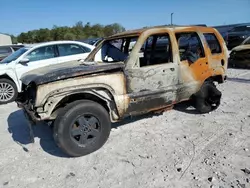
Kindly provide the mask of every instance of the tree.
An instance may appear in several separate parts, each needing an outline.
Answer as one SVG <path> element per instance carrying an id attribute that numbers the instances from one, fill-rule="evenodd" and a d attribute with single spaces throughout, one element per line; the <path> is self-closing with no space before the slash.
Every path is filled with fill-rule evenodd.
<path id="1" fill-rule="evenodd" d="M 74 33 L 71 33 L 69 32 L 65 34 L 64 37 L 65 40 L 76 40 L 76 35 L 75 37 Z"/>
<path id="2" fill-rule="evenodd" d="M 51 35 L 50 30 L 46 28 L 47 29 L 42 29 L 34 31 L 35 35 L 34 33 L 35 40 L 34 38 L 35 41 L 33 41 L 38 43 L 39 42 L 51 41 L 52 39 Z"/>
<path id="3" fill-rule="evenodd" d="M 76 23 L 75 26 L 73 26 L 71 30 L 72 30 L 71 36 L 72 35 L 74 34 L 76 39 L 80 39 L 85 36 L 84 31 L 84 27 L 82 22 L 80 21 Z"/>
<path id="4" fill-rule="evenodd" d="M 27 42 L 28 38 L 27 33 L 21 33 L 21 34 L 17 36 L 17 41 L 23 43 Z"/>
<path id="5" fill-rule="evenodd" d="M 125 28 L 120 25 L 121 24 L 115 23 L 114 24 L 108 25 L 104 27 L 104 36 L 106 36 L 106 37 L 117 33 L 125 31 Z"/>
<path id="6" fill-rule="evenodd" d="M 117 23 L 112 24 L 104 26 L 100 24 L 96 24 L 92 25 L 88 21 L 84 26 L 83 22 L 79 21 L 76 24 L 71 27 L 69 27 L 65 26 L 61 27 L 54 25 L 52 29 L 44 28 L 43 28 L 36 30 L 29 31 L 25 33 L 24 32 L 17 36 L 17 40 L 18 42 L 27 43 L 36 43 L 48 41 L 67 40 L 75 40 L 91 38 L 104 37 L 112 35 L 126 30 L 125 29 L 124 27 Z"/>

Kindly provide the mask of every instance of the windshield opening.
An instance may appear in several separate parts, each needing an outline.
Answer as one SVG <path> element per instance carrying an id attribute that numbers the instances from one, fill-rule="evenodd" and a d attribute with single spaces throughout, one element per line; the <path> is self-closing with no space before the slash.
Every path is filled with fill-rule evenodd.
<path id="1" fill-rule="evenodd" d="M 29 49 L 24 47 L 22 48 L 21 48 L 10 55 L 2 60 L 1 62 L 0 60 L 0 63 L 4 64 L 5 63 L 9 63 L 17 59 Z"/>
<path id="2" fill-rule="evenodd" d="M 115 62 L 124 62 L 128 57 L 134 46 L 137 41 L 138 37 L 137 36 L 135 37 L 130 37 L 117 39 L 109 40 L 105 41 L 102 45 L 101 49 L 96 53 L 95 57 L 95 61 L 102 62 L 106 62 L 110 63 Z"/>

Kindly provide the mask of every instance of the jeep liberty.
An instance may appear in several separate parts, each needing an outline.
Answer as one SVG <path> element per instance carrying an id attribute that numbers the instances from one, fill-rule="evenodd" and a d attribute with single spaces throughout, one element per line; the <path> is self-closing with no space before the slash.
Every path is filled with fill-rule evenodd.
<path id="1" fill-rule="evenodd" d="M 24 88 L 16 101 L 19 107 L 23 109 L 31 125 L 41 121 L 52 122 L 55 142 L 66 153 L 70 156 L 76 157 L 89 154 L 102 147 L 110 135 L 111 123 L 121 121 L 126 117 L 138 115 L 172 108 L 174 104 L 189 100 L 193 101 L 194 107 L 201 113 L 207 113 L 215 109 L 220 105 L 221 93 L 216 87 L 216 83 L 223 83 L 226 79 L 226 73 L 228 62 L 228 53 L 226 45 L 222 37 L 216 29 L 207 27 L 192 26 L 182 27 L 170 27 L 160 26 L 157 27 L 128 31 L 114 35 L 102 40 L 86 59 L 83 63 L 73 61 L 58 65 L 40 68 L 27 73 L 21 78 Z"/>

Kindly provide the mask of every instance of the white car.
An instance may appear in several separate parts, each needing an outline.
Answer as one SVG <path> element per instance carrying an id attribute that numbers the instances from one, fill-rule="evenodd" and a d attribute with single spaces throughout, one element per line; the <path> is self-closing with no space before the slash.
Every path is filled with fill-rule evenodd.
<path id="1" fill-rule="evenodd" d="M 42 67 L 57 64 L 63 63 L 68 61 L 77 60 L 84 60 L 95 47 L 91 45 L 82 42 L 72 41 L 54 41 L 52 42 L 48 42 L 32 45 L 26 45 L 1 61 L 0 62 L 0 104 L 5 104 L 13 101 L 16 99 L 18 92 L 21 92 L 22 88 L 22 83 L 20 79 L 23 74 L 32 70 Z"/>

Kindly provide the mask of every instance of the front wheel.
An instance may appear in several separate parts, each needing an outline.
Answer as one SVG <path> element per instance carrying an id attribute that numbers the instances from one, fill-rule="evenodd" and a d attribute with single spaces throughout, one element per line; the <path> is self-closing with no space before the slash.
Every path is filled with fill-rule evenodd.
<path id="1" fill-rule="evenodd" d="M 12 102 L 16 99 L 18 93 L 17 88 L 14 82 L 8 79 L 3 78 L 5 79 L 0 79 L 0 104 L 6 104 Z"/>
<path id="2" fill-rule="evenodd" d="M 64 152 L 73 157 L 77 157 L 86 155 L 91 153 L 97 150 L 102 147 L 107 140 L 109 136 L 111 128 L 111 124 L 108 112 L 104 107 L 97 103 L 89 100 L 80 100 L 72 103 L 65 107 L 63 111 L 59 114 L 54 123 L 54 138 L 57 144 Z"/>

